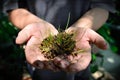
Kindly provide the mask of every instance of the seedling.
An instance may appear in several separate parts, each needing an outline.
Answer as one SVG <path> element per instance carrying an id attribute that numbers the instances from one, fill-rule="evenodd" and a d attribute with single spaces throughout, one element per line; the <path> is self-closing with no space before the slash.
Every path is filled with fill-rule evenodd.
<path id="1" fill-rule="evenodd" d="M 58 30 L 60 31 L 57 35 L 53 35 L 55 36 L 50 35 L 42 41 L 41 46 L 40 44 L 40 49 L 44 55 L 47 59 L 54 59 L 54 57 L 61 55 L 65 55 L 63 54 L 67 55 L 72 54 L 74 56 L 81 52 L 83 52 L 83 50 L 79 49 L 80 50 L 75 50 L 75 46 L 76 42 L 74 39 L 74 35 L 75 37 L 74 33 L 69 33 L 69 34 L 64 31 L 62 31 Z M 67 29 L 69 22 L 70 18 L 70 14 L 69 14 L 67 23 L 66 28 Z"/>

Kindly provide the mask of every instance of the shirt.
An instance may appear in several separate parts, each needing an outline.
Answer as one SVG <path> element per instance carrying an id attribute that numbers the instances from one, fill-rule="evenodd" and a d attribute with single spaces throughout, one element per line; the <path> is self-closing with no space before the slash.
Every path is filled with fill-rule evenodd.
<path id="1" fill-rule="evenodd" d="M 22 8 L 26 8 L 31 12 L 41 18 L 51 23 L 57 28 L 59 27 L 64 29 L 66 26 L 68 18 L 69 13 L 70 15 L 70 20 L 69 25 L 73 24 L 76 20 L 77 20 L 87 11 L 91 8 L 93 8 L 97 7 L 105 9 L 111 12 L 115 12 L 115 9 L 114 4 L 112 0 L 1 0 L 3 1 L 2 5 L 3 3 L 3 10 L 2 10 L 5 14 L 7 10 L 15 9 L 20 7 Z"/>

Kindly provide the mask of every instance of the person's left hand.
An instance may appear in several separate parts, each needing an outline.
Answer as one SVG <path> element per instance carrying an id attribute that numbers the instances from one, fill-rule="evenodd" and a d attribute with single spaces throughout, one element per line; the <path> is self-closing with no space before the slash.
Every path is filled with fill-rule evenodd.
<path id="1" fill-rule="evenodd" d="M 25 56 L 28 63 L 37 68 L 41 69 L 45 69 L 56 70 L 55 66 L 54 66 L 53 62 L 49 61 L 48 60 L 42 53 L 42 52 L 39 47 L 40 47 L 40 45 L 43 40 L 44 39 L 50 35 L 56 35 L 58 32 L 53 25 L 45 21 L 44 21 L 37 23 L 33 23 L 29 24 L 24 28 L 20 31 L 16 39 L 16 43 L 18 44 L 22 44 L 26 42 L 25 51 Z"/>
<path id="2" fill-rule="evenodd" d="M 90 63 L 91 59 L 91 44 L 95 44 L 98 48 L 103 49 L 107 49 L 107 44 L 103 37 L 98 34 L 94 31 L 90 29 L 86 28 L 75 27 L 71 27 L 67 29 L 66 32 L 69 33 L 73 33 L 75 34 L 75 38 L 74 38 L 76 42 L 76 48 L 74 48 L 78 50 L 82 50 L 81 52 L 76 55 L 78 56 L 68 55 L 62 58 L 58 57 L 56 58 L 55 63 L 55 64 L 65 71 L 70 72 L 76 72 L 81 71 L 87 68 Z"/>

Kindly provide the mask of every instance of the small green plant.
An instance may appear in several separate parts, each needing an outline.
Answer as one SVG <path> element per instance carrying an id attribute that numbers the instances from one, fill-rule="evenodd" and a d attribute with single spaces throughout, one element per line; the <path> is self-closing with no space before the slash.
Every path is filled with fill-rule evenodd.
<path id="1" fill-rule="evenodd" d="M 51 36 L 51 35 L 45 39 L 43 41 L 40 47 L 40 48 L 45 55 L 45 57 L 50 58 L 50 59 L 55 57 L 56 56 L 64 54 L 71 54 L 69 53 L 73 52 L 73 50 L 75 46 L 75 42 L 72 38 L 73 34 L 68 34 L 64 32 L 60 32 L 60 33 L 54 36 Z"/>
<path id="2" fill-rule="evenodd" d="M 57 35 L 53 36 L 50 35 L 50 36 L 43 40 L 41 46 L 40 44 L 40 49 L 46 58 L 51 59 L 52 59 L 57 56 L 62 55 L 67 55 L 72 54 L 74 56 L 83 51 L 83 50 L 80 49 L 76 50 L 75 49 L 75 45 L 76 41 L 73 39 L 74 35 L 75 34 L 69 34 L 65 32 L 59 32 Z"/>
<path id="3" fill-rule="evenodd" d="M 59 27 L 59 33 L 58 34 L 53 36 L 51 35 L 47 37 L 47 38 L 43 40 L 40 46 L 40 49 L 46 58 L 51 59 L 52 59 L 57 56 L 62 55 L 67 55 L 72 54 L 74 56 L 83 51 L 84 50 L 79 49 L 77 50 L 75 49 L 76 45 L 75 46 L 76 42 L 74 39 L 75 33 L 67 33 L 63 30 L 62 32 Z M 70 13 L 68 16 L 68 20 L 66 26 L 66 30 L 67 28 L 69 23 L 70 17 Z"/>

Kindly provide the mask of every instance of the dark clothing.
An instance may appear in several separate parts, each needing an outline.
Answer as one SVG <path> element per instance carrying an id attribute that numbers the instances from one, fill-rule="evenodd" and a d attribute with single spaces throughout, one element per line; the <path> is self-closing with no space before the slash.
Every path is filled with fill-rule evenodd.
<path id="1" fill-rule="evenodd" d="M 6 12 L 6 11 L 14 9 L 19 8 L 19 7 L 28 9 L 31 12 L 41 18 L 51 23 L 57 28 L 59 27 L 64 29 L 66 25 L 68 19 L 68 15 L 70 12 L 70 21 L 69 25 L 73 24 L 76 20 L 77 20 L 86 12 L 90 9 L 96 7 L 103 8 L 111 12 L 115 12 L 114 5 L 113 1 L 111 0 L 2 0 L 3 2 L 3 4 L 2 9 L 5 14 Z M 89 80 L 88 77 L 90 70 L 89 72 L 89 68 L 87 68 L 87 69 L 78 73 L 74 74 L 68 74 L 64 72 L 54 72 L 47 70 L 39 70 L 35 69 L 35 71 L 33 73 L 33 80 L 35 79 L 36 80 Z"/>
<path id="2" fill-rule="evenodd" d="M 89 66 L 88 68 L 87 68 L 84 70 L 77 73 L 67 73 L 63 71 L 55 72 L 50 71 L 52 70 L 44 70 L 36 69 L 33 71 L 32 71 L 31 75 L 32 73 L 32 76 L 33 80 L 89 80 L 91 75 L 90 68 Z M 31 68 L 28 63 L 29 68 L 30 70 L 32 70 L 32 69 L 30 69 Z"/>
<path id="3" fill-rule="evenodd" d="M 98 7 L 106 9 L 110 11 L 110 12 L 114 12 L 115 10 L 113 6 L 114 6 L 114 4 L 112 0 L 1 0 L 4 2 L 3 9 L 4 7 L 3 11 L 6 12 L 8 10 L 15 9 L 19 7 L 27 8 L 30 11 L 41 18 L 42 18 L 47 21 L 51 23 L 56 27 L 58 28 L 60 26 L 62 28 L 64 28 L 67 22 L 69 12 L 70 14 L 70 21 L 69 25 L 73 24 L 77 19 L 78 21 L 78 17 L 79 18 L 87 11 L 91 8 Z"/>

